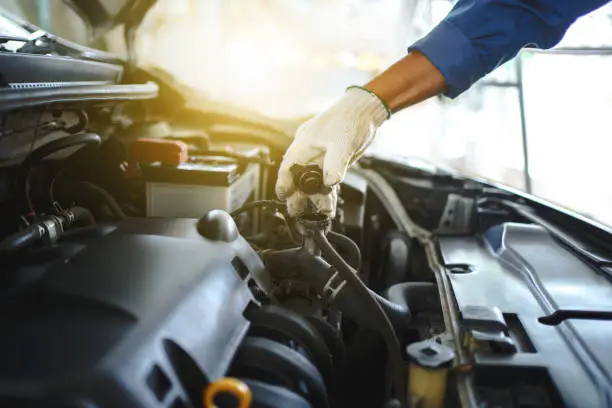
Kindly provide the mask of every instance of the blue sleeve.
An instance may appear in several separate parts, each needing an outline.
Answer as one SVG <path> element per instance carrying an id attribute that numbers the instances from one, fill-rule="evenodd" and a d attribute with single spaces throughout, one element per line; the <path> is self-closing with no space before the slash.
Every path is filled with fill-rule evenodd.
<path id="1" fill-rule="evenodd" d="M 594 10 L 610 0 L 458 0 L 449 14 L 426 36 L 409 47 L 409 52 L 418 51 L 424 54 L 440 71 L 447 81 L 447 96 L 453 98 L 470 88 L 472 84 L 502 64 L 511 59 L 524 47 L 533 47 L 545 49 L 555 46 L 563 37 L 568 28 L 577 18 Z"/>

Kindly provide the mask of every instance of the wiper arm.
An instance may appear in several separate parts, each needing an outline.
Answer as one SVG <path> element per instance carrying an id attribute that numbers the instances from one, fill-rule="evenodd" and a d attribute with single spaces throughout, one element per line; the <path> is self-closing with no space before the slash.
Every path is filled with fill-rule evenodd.
<path id="1" fill-rule="evenodd" d="M 28 38 L 24 37 L 8 36 L 4 35 L 0 35 L 0 43 L 4 43 L 12 41 L 23 42 L 27 42 L 29 41 Z"/>
<path id="2" fill-rule="evenodd" d="M 20 53 L 42 54 L 55 53 L 59 55 L 88 60 L 114 64 L 125 64 L 124 59 L 114 54 L 80 45 L 47 32 L 34 25 L 3 10 L 0 17 L 27 30 L 32 32 L 22 37 L 16 36 L 0 36 L 0 51 L 7 48 L 4 43 L 12 41 L 23 42 L 24 46 L 14 49 L 8 49 L 8 51 Z"/>
<path id="3" fill-rule="evenodd" d="M 22 47 L 18 49 L 18 53 L 19 52 L 34 54 L 47 54 L 51 53 L 56 52 L 55 40 L 48 35 L 45 31 L 39 30 L 34 32 L 28 36 L 28 40 Z"/>
<path id="4" fill-rule="evenodd" d="M 23 42 L 22 46 L 14 49 L 13 52 L 21 53 L 40 54 L 47 54 L 55 51 L 55 40 L 42 30 L 38 30 L 25 37 L 11 36 L 0 36 L 0 43 L 15 42 Z"/>

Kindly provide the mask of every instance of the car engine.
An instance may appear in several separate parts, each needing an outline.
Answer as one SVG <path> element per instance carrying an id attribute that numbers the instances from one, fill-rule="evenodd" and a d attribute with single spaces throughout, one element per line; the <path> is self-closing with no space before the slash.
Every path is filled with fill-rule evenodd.
<path id="1" fill-rule="evenodd" d="M 365 157 L 350 171 L 340 187 L 337 215 L 331 219 L 311 211 L 293 219 L 273 192 L 278 163 L 289 141 L 278 130 L 254 120 L 218 113 L 195 113 L 146 100 L 125 104 L 114 97 L 88 106 L 81 101 L 4 112 L 0 134 L 0 196 L 1 318 L 5 335 L 0 337 L 0 405 L 8 407 L 102 408 L 265 407 L 510 407 L 514 408 L 595 407 L 606 397 L 606 360 L 602 340 L 609 334 L 610 296 L 605 249 L 586 246 L 599 230 L 580 224 L 584 235 L 567 235 L 568 222 L 560 213 L 494 186 L 424 166 Z M 295 168 L 295 183 L 306 194 L 321 188 L 320 168 Z M 580 384 L 580 392 L 572 392 L 572 384 Z"/>
<path id="2" fill-rule="evenodd" d="M 178 129 L 162 121 L 139 121 L 117 131 L 115 114 L 90 119 L 103 112 L 78 110 L 32 112 L 40 124 L 24 131 L 40 132 L 41 121 L 51 130 L 29 150 L 25 149 L 14 165 L 3 168 L 4 186 L 13 193 L 5 199 L 6 214 L 15 214 L 3 222 L 4 235 L 0 245 L 3 268 L 2 319 L 5 329 L 0 399 L 3 406 L 104 407 L 168 407 L 225 406 L 280 407 L 335 407 L 366 403 L 369 407 L 407 403 L 406 352 L 400 345 L 416 344 L 411 353 L 439 363 L 440 387 L 455 353 L 439 340 L 420 344 L 420 334 L 410 332 L 413 312 L 407 300 L 417 291 L 425 309 L 440 317 L 435 286 L 433 282 L 403 282 L 411 241 L 399 233 L 390 238 L 396 245 L 386 257 L 391 264 L 373 271 L 370 258 L 359 246 L 369 245 L 365 223 L 368 212 L 365 180 L 352 173 L 346 178 L 337 216 L 333 220 L 312 212 L 293 220 L 272 194 L 276 163 L 269 145 L 243 142 L 217 143 L 205 130 Z M 310 190 L 322 179 L 316 169 L 301 169 L 295 181 Z M 368 277 L 383 290 L 375 290 L 364 285 Z M 437 356 L 423 354 L 425 349 Z"/>
<path id="3" fill-rule="evenodd" d="M 121 56 L 76 44 L 2 12 L 2 26 L 12 28 L 0 38 L 0 319 L 0 408 L 355 408 L 612 408 L 612 359 L 609 352 L 612 335 L 612 230 L 540 199 L 433 164 L 402 157 L 365 155 L 351 168 L 338 189 L 338 209 L 332 219 L 311 209 L 294 218 L 273 194 L 279 164 L 301 119 L 285 122 L 213 101 L 161 70 L 139 63 L 135 31 L 155 1 L 109 2 L 118 15 L 103 13 L 102 2 L 72 1 L 73 5 L 91 18 L 92 35 L 107 32 L 127 55 Z M 295 186 L 305 195 L 323 191 L 321 170 L 316 166 L 292 167 Z"/>

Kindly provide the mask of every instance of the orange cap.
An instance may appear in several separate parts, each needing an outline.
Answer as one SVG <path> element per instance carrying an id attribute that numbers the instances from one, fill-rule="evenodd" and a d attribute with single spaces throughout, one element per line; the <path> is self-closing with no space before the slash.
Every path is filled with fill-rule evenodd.
<path id="1" fill-rule="evenodd" d="M 250 388 L 243 382 L 235 378 L 225 377 L 213 382 L 203 390 L 203 408 L 215 408 L 214 400 L 217 395 L 223 393 L 228 393 L 234 396 L 238 402 L 238 408 L 251 408 L 252 394 Z"/>

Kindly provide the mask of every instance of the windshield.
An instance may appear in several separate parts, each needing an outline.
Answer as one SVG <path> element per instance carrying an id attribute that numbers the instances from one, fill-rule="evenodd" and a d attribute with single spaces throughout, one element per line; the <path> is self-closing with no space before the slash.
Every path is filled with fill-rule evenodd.
<path id="1" fill-rule="evenodd" d="M 371 0 L 317 1 L 307 0 L 191 1 L 161 0 L 150 11 L 141 27 L 138 38 L 138 52 L 141 63 L 160 67 L 218 100 L 231 102 L 273 118 L 297 118 L 309 115 L 331 102 L 349 85 L 366 81 L 405 52 L 409 14 L 408 2 L 401 0 Z"/>

